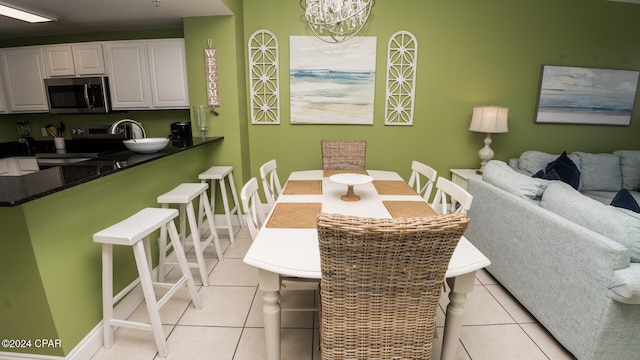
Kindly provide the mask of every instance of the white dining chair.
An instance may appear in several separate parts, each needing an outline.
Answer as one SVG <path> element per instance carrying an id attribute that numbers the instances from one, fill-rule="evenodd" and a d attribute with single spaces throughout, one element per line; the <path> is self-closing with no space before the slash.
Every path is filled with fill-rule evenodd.
<path id="1" fill-rule="evenodd" d="M 420 162 L 416 161 L 412 161 L 411 174 L 408 184 L 421 196 L 428 202 L 431 198 L 432 191 L 433 185 L 437 179 L 437 171 L 429 166 Z"/>
<path id="2" fill-rule="evenodd" d="M 243 187 L 241 191 L 240 196 L 246 218 L 246 222 L 249 229 L 252 240 L 254 241 L 265 221 L 265 215 L 262 209 L 258 193 L 258 180 L 254 177 L 249 180 Z M 319 280 L 315 279 L 307 279 L 303 278 L 280 276 L 280 282 L 283 290 L 294 291 L 299 290 L 316 291 L 316 303 L 320 303 L 317 297 L 317 291 L 319 284 Z M 296 308 L 283 306 L 282 311 L 317 311 L 318 307 L 306 307 Z"/>
<path id="3" fill-rule="evenodd" d="M 435 188 L 436 188 L 434 200 L 431 204 L 432 208 L 441 214 L 452 213 L 462 213 L 466 214 L 469 209 L 470 209 L 473 198 L 473 196 L 462 187 L 443 177 L 439 177 L 437 180 Z M 447 203 L 447 197 L 450 201 L 450 207 Z"/>
<path id="4" fill-rule="evenodd" d="M 277 198 L 282 191 L 281 183 L 280 183 L 277 172 L 277 164 L 275 159 L 267 162 L 260 167 L 260 174 L 262 181 L 263 189 L 269 208 L 273 207 Z"/>
<path id="5" fill-rule="evenodd" d="M 246 222 L 249 229 L 252 240 L 257 236 L 258 232 L 265 220 L 265 215 L 263 211 L 261 202 L 258 193 L 258 180 L 254 177 L 249 180 L 243 187 L 240 195 L 243 208 L 246 218 Z"/>

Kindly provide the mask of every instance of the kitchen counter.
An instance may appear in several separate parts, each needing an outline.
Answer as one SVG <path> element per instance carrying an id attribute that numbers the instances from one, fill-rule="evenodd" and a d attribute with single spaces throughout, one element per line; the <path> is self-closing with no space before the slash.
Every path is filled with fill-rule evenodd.
<path id="1" fill-rule="evenodd" d="M 119 172 L 172 155 L 183 152 L 208 143 L 223 139 L 223 137 L 215 137 L 207 138 L 193 137 L 193 145 L 182 148 L 174 146 L 170 143 L 166 148 L 159 152 L 148 154 L 137 153 L 127 150 L 101 155 L 81 162 L 44 165 L 40 164 L 40 171 L 18 176 L 0 176 L 0 207 L 13 207 L 75 186 Z"/>

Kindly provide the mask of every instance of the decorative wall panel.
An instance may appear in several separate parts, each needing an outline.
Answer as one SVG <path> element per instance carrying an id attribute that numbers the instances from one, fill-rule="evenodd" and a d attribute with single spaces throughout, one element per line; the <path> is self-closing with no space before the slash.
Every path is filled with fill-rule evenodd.
<path id="1" fill-rule="evenodd" d="M 411 33 L 404 31 L 399 31 L 392 35 L 388 43 L 385 117 L 385 125 L 413 125 L 416 75 L 417 65 L 418 45 L 417 41 Z"/>
<path id="2" fill-rule="evenodd" d="M 251 111 L 251 120 L 252 124 L 280 124 L 279 76 L 278 53 L 279 49 L 277 39 L 273 33 L 267 30 L 262 29 L 257 31 L 252 34 L 248 41 L 249 70 Z"/>

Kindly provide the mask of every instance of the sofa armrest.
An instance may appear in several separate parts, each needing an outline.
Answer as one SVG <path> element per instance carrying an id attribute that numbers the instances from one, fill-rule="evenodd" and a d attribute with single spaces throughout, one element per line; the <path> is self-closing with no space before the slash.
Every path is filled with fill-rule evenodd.
<path id="1" fill-rule="evenodd" d="M 640 263 L 631 263 L 629 267 L 614 271 L 611 281 L 611 286 L 607 294 L 610 299 L 627 304 L 640 304 Z"/>

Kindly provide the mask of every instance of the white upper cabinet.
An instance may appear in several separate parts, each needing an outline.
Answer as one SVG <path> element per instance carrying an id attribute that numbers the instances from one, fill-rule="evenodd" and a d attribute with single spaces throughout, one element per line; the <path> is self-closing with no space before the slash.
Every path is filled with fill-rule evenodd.
<path id="1" fill-rule="evenodd" d="M 44 48 L 46 73 L 48 77 L 69 76 L 80 76 L 101 75 L 105 74 L 104 57 L 101 43 L 79 43 L 77 44 L 65 44 L 46 46 Z"/>
<path id="2" fill-rule="evenodd" d="M 44 54 L 42 47 L 32 47 L 10 48 L 0 50 L 0 67 L 6 98 L 7 109 L 11 112 L 44 112 L 48 111 L 48 104 L 43 80 L 45 77 Z"/>
<path id="3" fill-rule="evenodd" d="M 73 58 L 76 75 L 80 76 L 97 75 L 105 75 L 105 65 L 104 61 L 103 48 L 101 43 L 79 43 L 77 44 L 72 44 Z"/>
<path id="4" fill-rule="evenodd" d="M 111 97 L 111 102 L 113 110 L 134 109 L 146 109 L 151 108 L 149 77 L 145 47 L 144 41 L 119 41 L 117 42 L 108 42 L 104 44 L 105 54 L 105 63 L 110 85 Z"/>
<path id="5" fill-rule="evenodd" d="M 164 39 L 160 40 L 132 41 L 104 42 L 106 67 L 110 83 L 112 108 L 117 110 L 138 109 L 148 109 L 189 108 L 189 102 L 186 68 L 186 59 L 184 39 Z"/>
<path id="6" fill-rule="evenodd" d="M 149 59 L 149 66 L 153 106 L 158 108 L 162 107 L 169 108 L 189 107 L 189 100 L 186 67 L 186 55 L 184 41 L 183 39 L 168 39 L 164 40 L 157 40 L 147 41 L 147 51 Z"/>
<path id="7" fill-rule="evenodd" d="M 70 44 L 64 44 L 62 45 L 44 46 L 45 66 L 47 77 L 64 76 L 71 76 L 75 75 L 75 71 L 72 52 L 72 48 Z"/>

